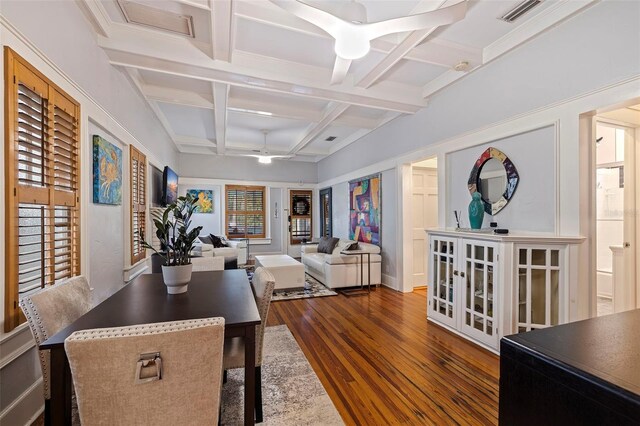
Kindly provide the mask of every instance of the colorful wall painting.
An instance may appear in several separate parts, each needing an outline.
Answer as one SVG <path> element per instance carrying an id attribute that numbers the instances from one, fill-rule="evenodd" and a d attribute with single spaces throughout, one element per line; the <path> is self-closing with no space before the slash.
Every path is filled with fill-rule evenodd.
<path id="1" fill-rule="evenodd" d="M 381 205 L 381 175 L 377 174 L 353 180 L 349 182 L 350 205 L 350 239 L 358 241 L 380 245 Z"/>
<path id="2" fill-rule="evenodd" d="M 97 135 L 93 135 L 93 203 L 119 205 L 122 203 L 122 150 L 101 137 Z"/>

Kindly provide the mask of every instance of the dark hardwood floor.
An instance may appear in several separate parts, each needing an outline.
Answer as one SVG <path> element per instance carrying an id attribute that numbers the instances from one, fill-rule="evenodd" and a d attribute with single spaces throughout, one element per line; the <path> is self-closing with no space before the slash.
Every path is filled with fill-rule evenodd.
<path id="1" fill-rule="evenodd" d="M 341 296 L 272 302 L 267 325 L 286 324 L 292 332 L 343 418 L 346 424 L 427 424 L 440 425 L 451 424 L 472 425 L 497 424 L 499 363 L 498 357 L 433 324 L 428 324 L 426 318 L 426 290 L 405 294 L 382 287 L 368 296 Z"/>

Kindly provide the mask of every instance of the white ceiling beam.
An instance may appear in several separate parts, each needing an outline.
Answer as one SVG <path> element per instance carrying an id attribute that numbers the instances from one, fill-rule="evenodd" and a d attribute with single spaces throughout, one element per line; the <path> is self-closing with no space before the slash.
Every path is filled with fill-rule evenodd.
<path id="1" fill-rule="evenodd" d="M 322 118 L 324 112 L 281 103 L 277 103 L 229 97 L 226 107 L 247 111 L 229 111 L 239 113 L 289 119 L 308 122 L 319 122 Z M 171 88 L 142 84 L 142 89 L 145 96 L 152 101 L 191 107 L 209 109 L 214 110 L 214 105 L 212 100 L 204 97 L 199 93 Z M 336 120 L 335 124 L 348 127 L 373 129 L 378 125 L 378 121 L 372 118 L 344 114 Z M 272 115 L 261 114 L 257 112 L 267 112 Z"/>
<path id="2" fill-rule="evenodd" d="M 293 155 L 304 148 L 323 132 L 327 128 L 344 112 L 349 108 L 349 104 L 341 104 L 329 103 L 322 118 L 319 122 L 309 126 L 302 138 L 289 150 L 288 154 Z"/>
<path id="3" fill-rule="evenodd" d="M 217 154 L 223 155 L 225 151 L 226 141 L 227 114 L 227 110 L 229 94 L 229 85 L 223 83 L 213 82 L 212 86 L 214 102 L 214 112 Z"/>
<path id="4" fill-rule="evenodd" d="M 190 136 L 184 135 L 176 135 L 175 138 L 176 143 L 180 145 L 193 146 L 199 146 L 203 147 L 216 148 L 216 142 L 208 139 Z"/>
<path id="5" fill-rule="evenodd" d="M 197 79 L 228 84 L 233 86 L 237 86 L 327 100 L 385 110 L 390 110 L 406 113 L 415 113 L 426 104 L 421 97 L 419 102 L 414 101 L 417 97 L 413 95 L 410 99 L 385 92 L 360 88 L 345 87 L 333 88 L 326 83 L 304 84 L 299 84 L 282 79 L 256 77 L 256 72 L 248 70 L 234 71 L 219 66 L 219 62 L 213 60 L 210 66 L 197 66 L 190 63 L 180 62 L 142 55 L 134 52 L 111 50 L 106 48 L 111 64 Z"/>
<path id="6" fill-rule="evenodd" d="M 181 149 L 179 145 L 176 141 L 176 136 L 170 124 L 167 119 L 158 106 L 157 103 L 150 100 L 146 97 L 144 93 L 142 79 L 138 71 L 133 69 L 125 69 L 126 73 L 130 80 L 139 92 L 143 99 L 145 100 L 160 122 L 170 139 L 178 150 Z"/>
<path id="7" fill-rule="evenodd" d="M 105 37 L 109 37 L 111 32 L 111 20 L 107 12 L 101 2 L 89 0 L 76 0 L 76 2 L 85 16 L 86 16 L 94 28 L 97 34 Z"/>
<path id="8" fill-rule="evenodd" d="M 352 60 L 346 59 L 336 56 L 333 70 L 331 80 L 331 85 L 342 83 L 347 75 L 352 62 Z"/>
<path id="9" fill-rule="evenodd" d="M 234 40 L 234 16 L 233 11 L 234 0 L 218 1 L 211 0 L 211 26 L 213 53 L 213 58 L 220 61 L 231 62 Z"/>

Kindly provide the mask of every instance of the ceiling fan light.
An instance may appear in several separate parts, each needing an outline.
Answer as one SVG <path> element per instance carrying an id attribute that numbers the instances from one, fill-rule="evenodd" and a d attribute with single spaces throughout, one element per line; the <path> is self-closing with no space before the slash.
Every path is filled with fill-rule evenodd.
<path id="1" fill-rule="evenodd" d="M 367 55 L 370 50 L 370 42 L 367 38 L 363 37 L 361 33 L 354 32 L 350 32 L 336 39 L 334 47 L 335 53 L 340 57 L 344 59 L 353 60 L 361 58 Z"/>
<path id="2" fill-rule="evenodd" d="M 259 163 L 266 164 L 271 164 L 272 162 L 272 161 L 271 157 L 265 156 L 259 156 L 258 159 Z"/>

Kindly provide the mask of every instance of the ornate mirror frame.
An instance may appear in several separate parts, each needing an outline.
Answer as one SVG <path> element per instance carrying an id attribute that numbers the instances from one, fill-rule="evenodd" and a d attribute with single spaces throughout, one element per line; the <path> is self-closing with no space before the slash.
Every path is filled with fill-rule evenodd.
<path id="1" fill-rule="evenodd" d="M 519 176 L 516 167 L 506 155 L 496 148 L 491 147 L 486 149 L 476 161 L 471 171 L 468 183 L 468 187 L 470 194 L 478 192 L 480 175 L 481 169 L 487 161 L 493 158 L 498 159 L 503 165 L 506 172 L 507 182 L 505 190 L 502 196 L 498 201 L 491 203 L 482 198 L 484 205 L 485 212 L 491 215 L 495 215 L 499 212 L 506 206 L 513 196 L 517 187 L 519 180 Z"/>

